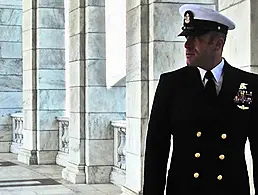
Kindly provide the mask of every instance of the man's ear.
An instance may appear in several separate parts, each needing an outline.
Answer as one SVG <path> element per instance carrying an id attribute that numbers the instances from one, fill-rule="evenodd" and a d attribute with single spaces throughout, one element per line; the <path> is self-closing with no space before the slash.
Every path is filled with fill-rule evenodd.
<path id="1" fill-rule="evenodd" d="M 222 49 L 225 43 L 224 39 L 223 38 L 219 38 L 218 40 L 217 38 L 216 45 L 216 49 Z"/>

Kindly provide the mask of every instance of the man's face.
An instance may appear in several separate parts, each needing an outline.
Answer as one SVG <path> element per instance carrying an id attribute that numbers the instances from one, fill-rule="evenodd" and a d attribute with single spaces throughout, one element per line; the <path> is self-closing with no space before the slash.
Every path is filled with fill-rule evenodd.
<path id="1" fill-rule="evenodd" d="M 210 61 L 214 53 L 215 46 L 214 45 L 210 38 L 209 34 L 203 34 L 205 35 L 197 36 L 187 36 L 186 39 L 187 39 L 185 43 L 186 61 L 187 65 L 189 66 L 193 66 L 197 67 L 198 66 L 202 67 Z"/>

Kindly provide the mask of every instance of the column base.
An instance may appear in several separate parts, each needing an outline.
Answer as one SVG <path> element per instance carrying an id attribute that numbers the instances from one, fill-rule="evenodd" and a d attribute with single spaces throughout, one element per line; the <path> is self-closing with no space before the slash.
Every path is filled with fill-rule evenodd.
<path id="1" fill-rule="evenodd" d="M 18 161 L 24 163 L 28 165 L 36 165 L 38 164 L 37 157 L 37 151 L 33 150 L 29 150 L 25 149 L 22 148 L 20 151 L 20 153 L 18 155 Z"/>
<path id="2" fill-rule="evenodd" d="M 136 192 L 130 189 L 125 186 L 121 186 L 122 194 L 120 195 L 142 195 L 142 192 Z"/>
<path id="3" fill-rule="evenodd" d="M 68 162 L 68 163 L 67 167 L 62 170 L 62 178 L 75 184 L 85 184 L 86 180 L 86 177 L 85 170 L 84 166 L 76 165 L 72 164 Z"/>
<path id="4" fill-rule="evenodd" d="M 56 158 L 56 164 L 57 164 L 64 167 L 68 166 L 68 159 L 69 155 L 70 154 L 59 151 Z"/>
<path id="5" fill-rule="evenodd" d="M 40 165 L 55 164 L 56 164 L 56 158 L 58 151 L 37 151 L 38 164 Z"/>
<path id="6" fill-rule="evenodd" d="M 86 179 L 86 183 L 89 184 L 103 184 L 110 183 L 110 177 L 112 169 L 112 166 L 106 166 L 102 165 L 104 166 L 85 166 Z"/>

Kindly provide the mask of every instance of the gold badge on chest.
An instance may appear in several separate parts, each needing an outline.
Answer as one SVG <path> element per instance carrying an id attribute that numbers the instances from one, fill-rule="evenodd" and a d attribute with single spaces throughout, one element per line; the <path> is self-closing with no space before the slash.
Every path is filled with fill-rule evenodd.
<path id="1" fill-rule="evenodd" d="M 246 88 L 248 88 L 248 84 L 246 83 L 241 83 L 239 87 L 239 89 L 234 99 L 234 101 L 237 105 L 237 107 L 243 110 L 248 110 L 251 104 L 253 99 L 252 94 L 253 93 Z"/>

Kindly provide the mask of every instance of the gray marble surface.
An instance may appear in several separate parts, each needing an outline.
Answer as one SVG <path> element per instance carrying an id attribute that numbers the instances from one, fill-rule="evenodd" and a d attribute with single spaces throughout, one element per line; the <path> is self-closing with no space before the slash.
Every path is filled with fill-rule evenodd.
<path id="1" fill-rule="evenodd" d="M 81 41 L 81 38 L 83 41 L 83 36 L 86 36 L 84 35 L 79 34 L 75 35 L 71 37 L 70 36 L 69 42 L 70 46 L 69 59 L 70 62 L 76 61 L 81 59 L 85 59 L 84 50 L 85 46 L 85 42 Z"/>
<path id="2" fill-rule="evenodd" d="M 63 109 L 55 110 L 42 111 L 42 110 L 37 112 L 39 122 L 38 123 L 38 130 L 57 130 L 58 128 L 58 123 L 56 119 L 57 116 L 60 116 L 64 114 L 65 110 L 64 107 Z"/>
<path id="3" fill-rule="evenodd" d="M 56 150 L 57 152 L 58 148 L 59 141 L 58 138 L 58 130 L 54 131 L 46 131 L 40 130 L 42 131 L 38 131 L 37 134 L 38 139 L 37 141 L 38 149 L 41 150 L 52 150 L 50 151 Z M 45 157 L 47 160 L 46 156 Z"/>
<path id="4" fill-rule="evenodd" d="M 65 49 L 57 49 L 59 50 L 51 49 L 41 49 L 37 50 L 37 58 L 38 68 L 41 69 L 48 69 L 48 70 L 52 69 L 56 70 L 65 69 Z"/>
<path id="5" fill-rule="evenodd" d="M 85 2 L 86 6 L 105 6 L 105 0 L 86 0 L 86 4 Z"/>
<path id="6" fill-rule="evenodd" d="M 148 4 L 148 0 L 126 0 L 126 11 L 128 11 L 140 5 Z"/>
<path id="7" fill-rule="evenodd" d="M 22 59 L 7 59 L 1 58 L 0 61 L 1 67 L 0 71 L 0 75 L 12 75 L 21 76 L 22 74 Z"/>
<path id="8" fill-rule="evenodd" d="M 37 29 L 37 48 L 50 48 L 57 49 L 55 48 L 64 49 L 65 47 L 65 33 L 64 29 Z"/>
<path id="9" fill-rule="evenodd" d="M 22 90 L 22 77 L 20 76 L 11 76 L 7 75 L 9 76 L 0 75 L 0 83 L 1 83 L 0 87 L 0 91 L 9 92 L 21 92 Z"/>
<path id="10" fill-rule="evenodd" d="M 85 85 L 88 86 L 92 86 L 90 85 L 97 86 L 106 86 L 106 60 L 86 60 L 86 77 L 87 79 Z"/>
<path id="11" fill-rule="evenodd" d="M 43 28 L 60 29 L 65 28 L 65 19 L 64 10 L 63 8 L 59 9 L 47 8 L 38 8 L 37 11 L 37 27 L 39 28 Z M 42 2 L 41 0 L 40 2 Z"/>
<path id="12" fill-rule="evenodd" d="M 86 20 L 86 32 L 105 32 L 105 7 L 89 6 L 87 6 L 86 9 L 85 22 Z"/>
<path id="13" fill-rule="evenodd" d="M 0 24 L 3 25 L 22 25 L 22 10 L 20 9 L 10 9 L 0 8 Z M 21 1 L 23 0 L 19 0 Z"/>
<path id="14" fill-rule="evenodd" d="M 87 62 L 88 61 L 84 62 L 83 60 L 77 60 L 79 61 L 74 61 L 69 63 L 69 68 L 68 66 L 69 72 L 69 86 L 72 87 L 84 86 L 85 84 L 85 65 Z M 76 75 L 78 76 L 73 76 Z"/>
<path id="15" fill-rule="evenodd" d="M 104 184 L 109 183 L 109 176 L 111 172 L 112 167 L 110 166 L 88 166 L 90 167 L 86 167 L 86 173 L 88 180 L 89 184 L 93 184 L 97 183 L 100 184 Z M 114 194 L 118 191 L 116 190 L 114 191 L 112 190 Z"/>
<path id="16" fill-rule="evenodd" d="M 3 42 L 21 42 L 22 40 L 22 30 L 21 26 L 0 26 L 0 41 Z"/>
<path id="17" fill-rule="evenodd" d="M 38 0 L 37 3 L 37 7 L 42 8 L 42 7 L 47 8 L 64 8 L 64 1 L 62 0 Z"/>
<path id="18" fill-rule="evenodd" d="M 22 43 L 16 42 L 0 42 L 0 58 L 12 58 L 10 59 L 16 58 L 14 59 L 18 58 L 22 58 Z"/>
<path id="19" fill-rule="evenodd" d="M 65 89 L 65 70 L 38 70 L 37 75 L 38 79 L 37 84 L 37 88 L 40 89 Z"/>
<path id="20" fill-rule="evenodd" d="M 22 0 L 0 0 L 0 7 L 3 8 L 20 8 L 21 10 L 22 6 Z"/>
<path id="21" fill-rule="evenodd" d="M 105 37 L 105 33 L 87 33 L 86 36 L 86 43 L 85 47 L 86 55 L 86 59 L 106 59 L 106 50 Z"/>
<path id="22" fill-rule="evenodd" d="M 0 90 L 0 108 L 9 109 L 7 108 L 22 109 L 22 92 L 1 92 Z"/>
<path id="23" fill-rule="evenodd" d="M 149 3 L 157 2 L 166 3 L 184 3 L 182 4 L 188 3 L 186 4 L 190 3 L 194 3 L 197 4 L 195 3 L 206 4 L 215 4 L 216 2 L 216 0 L 149 0 Z M 235 0 L 231 0 L 233 1 Z"/>
<path id="24" fill-rule="evenodd" d="M 7 142 L 5 141 L 9 142 L 12 141 L 12 125 L 0 125 L 0 142 Z"/>
<path id="25" fill-rule="evenodd" d="M 38 100 L 38 108 L 36 109 L 43 110 L 64 110 L 65 108 L 65 100 L 66 90 L 64 89 L 60 90 L 56 90 L 49 89 L 45 90 L 39 90 L 37 96 Z"/>
<path id="26" fill-rule="evenodd" d="M 69 30 L 70 34 L 69 35 L 70 37 L 80 33 L 84 33 L 85 29 L 85 17 L 84 8 L 79 8 L 72 10 L 69 14 Z"/>

